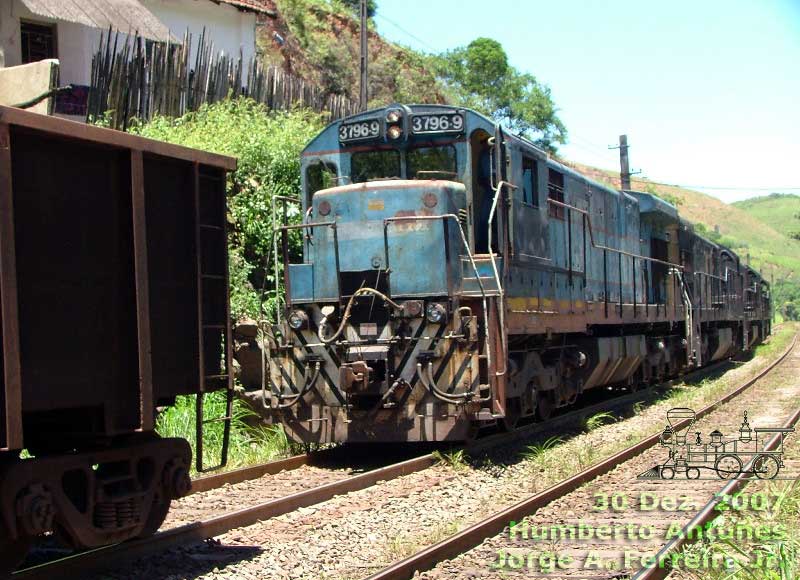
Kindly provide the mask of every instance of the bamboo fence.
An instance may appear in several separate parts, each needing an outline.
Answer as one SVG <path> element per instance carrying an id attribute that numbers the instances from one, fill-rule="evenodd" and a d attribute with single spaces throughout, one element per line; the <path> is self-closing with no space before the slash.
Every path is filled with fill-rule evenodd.
<path id="1" fill-rule="evenodd" d="M 264 66 L 256 56 L 245 65 L 241 52 L 234 57 L 215 50 L 213 43 L 207 39 L 205 31 L 198 38 L 194 57 L 190 63 L 192 37 L 187 31 L 181 43 L 152 42 L 137 35 L 131 36 L 110 30 L 103 35 L 92 60 L 91 83 L 87 106 L 87 119 L 98 119 L 106 115 L 111 128 L 126 130 L 132 117 L 145 121 L 159 115 L 174 117 L 199 109 L 202 104 L 216 102 L 229 97 L 248 96 L 272 109 L 285 110 L 300 106 L 329 114 L 332 120 L 356 113 L 359 106 L 345 96 L 327 93 L 318 87 L 275 66 Z"/>

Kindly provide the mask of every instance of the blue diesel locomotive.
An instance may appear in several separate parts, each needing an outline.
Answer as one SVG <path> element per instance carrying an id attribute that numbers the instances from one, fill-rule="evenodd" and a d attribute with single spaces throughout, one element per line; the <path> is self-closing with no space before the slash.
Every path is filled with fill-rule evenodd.
<path id="1" fill-rule="evenodd" d="M 336 121 L 320 133 L 302 152 L 302 195 L 300 200 L 278 199 L 277 204 L 300 203 L 304 217 L 300 224 L 276 223 L 275 255 L 283 253 L 285 269 L 274 274 L 285 281 L 285 309 L 268 337 L 267 374 L 263 395 L 270 419 L 284 424 L 291 439 L 306 443 L 465 440 L 491 424 L 511 429 L 523 418 L 547 419 L 555 408 L 572 404 L 586 390 L 608 385 L 635 388 L 750 348 L 770 332 L 769 287 L 762 277 L 731 251 L 698 236 L 672 205 L 647 193 L 615 190 L 590 180 L 549 157 L 547 153 L 474 111 L 438 105 L 393 105 Z M 289 264 L 289 238 L 302 232 L 303 263 Z"/>

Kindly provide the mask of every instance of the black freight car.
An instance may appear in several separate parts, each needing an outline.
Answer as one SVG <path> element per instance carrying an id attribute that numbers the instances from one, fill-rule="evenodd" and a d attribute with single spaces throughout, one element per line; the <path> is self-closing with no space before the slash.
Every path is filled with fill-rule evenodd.
<path id="1" fill-rule="evenodd" d="M 236 168 L 234 159 L 0 106 L 0 288 L 2 343 L 0 368 L 0 571 L 14 568 L 34 537 L 53 530 L 76 548 L 92 547 L 153 533 L 165 518 L 170 500 L 188 492 L 191 449 L 185 440 L 159 438 L 154 431 L 155 408 L 173 403 L 176 396 L 224 389 L 231 393 L 225 193 L 226 172 Z"/>

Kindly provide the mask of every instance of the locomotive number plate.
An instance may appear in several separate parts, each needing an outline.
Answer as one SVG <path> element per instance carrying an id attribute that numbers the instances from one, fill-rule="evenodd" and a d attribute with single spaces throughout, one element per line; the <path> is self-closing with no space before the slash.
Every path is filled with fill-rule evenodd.
<path id="1" fill-rule="evenodd" d="M 376 119 L 366 120 L 347 123 L 342 123 L 339 128 L 339 141 L 343 143 L 378 138 L 380 134 L 381 123 Z"/>
<path id="2" fill-rule="evenodd" d="M 464 117 L 459 113 L 438 113 L 436 114 L 419 114 L 411 116 L 411 129 L 413 134 L 450 133 L 459 133 L 463 131 L 464 127 Z"/>

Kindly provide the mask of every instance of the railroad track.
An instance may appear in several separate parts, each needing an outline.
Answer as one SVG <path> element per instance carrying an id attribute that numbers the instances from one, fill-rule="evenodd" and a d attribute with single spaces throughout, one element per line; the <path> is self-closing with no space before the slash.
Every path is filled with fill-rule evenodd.
<path id="1" fill-rule="evenodd" d="M 336 496 L 368 488 L 378 483 L 427 469 L 438 462 L 439 458 L 433 454 L 425 455 L 399 462 L 237 510 L 162 531 L 151 537 L 85 552 L 18 571 L 13 575 L 13 579 L 70 578 L 109 567 L 109 562 L 116 563 L 154 554 L 170 548 L 199 542 L 241 527 L 323 502 Z M 469 453 L 474 455 L 496 446 L 507 445 L 545 433 L 558 430 L 569 424 L 579 425 L 583 418 L 597 412 L 623 408 L 652 395 L 652 389 L 623 395 L 565 413 L 545 423 L 528 425 L 510 433 L 492 435 L 477 441 L 468 448 Z M 233 485 L 286 471 L 291 471 L 317 463 L 324 451 L 317 454 L 305 454 L 221 474 L 199 478 L 193 482 L 193 494 L 206 493 L 228 484 Z M 683 380 L 700 378 L 718 371 L 731 363 L 724 361 L 682 377 L 662 383 L 661 387 Z"/>
<path id="2" fill-rule="evenodd" d="M 532 541 L 517 541 L 524 536 L 510 533 L 510 522 L 520 522 L 547 506 L 554 505 L 583 487 L 582 500 L 591 500 L 597 493 L 607 498 L 631 487 L 630 469 L 620 488 L 618 479 L 615 487 L 602 489 L 597 483 L 592 489 L 584 489 L 585 484 L 606 475 L 641 456 L 645 452 L 658 444 L 660 433 L 656 433 L 575 475 L 510 507 L 497 512 L 436 544 L 426 548 L 369 576 L 368 580 L 404 580 L 426 571 L 466 553 L 492 538 L 498 539 L 498 544 L 489 546 L 489 555 L 497 545 L 509 547 L 509 554 L 523 546 L 522 552 L 531 553 Z M 741 475 L 724 485 L 719 479 L 715 482 L 696 482 L 687 480 L 676 492 L 685 494 L 688 505 L 694 507 L 695 516 L 682 526 L 684 534 L 706 523 L 718 514 L 715 510 L 720 498 L 699 501 L 699 497 L 708 497 L 715 492 L 732 493 L 745 485 L 748 481 Z M 721 398 L 695 413 L 698 420 L 707 416 L 746 391 L 778 367 L 795 349 L 799 337 L 795 336 L 791 344 L 781 356 L 755 376 Z M 505 573 L 519 573 L 554 578 L 577 576 L 583 578 L 595 577 L 602 578 L 628 577 L 630 571 L 613 573 L 606 569 L 593 574 L 583 570 L 546 571 L 529 569 L 523 559 L 522 570 L 504 569 Z M 634 578 L 641 580 L 662 579 L 669 573 L 668 569 L 656 567 L 636 570 Z M 576 508 L 577 499 L 573 499 L 558 506 L 549 519 L 550 525 L 561 525 L 566 522 L 560 515 Z M 686 539 L 675 539 L 654 550 L 662 559 L 680 549 L 685 543 Z M 445 567 L 431 578 L 461 578 L 462 576 Z M 793 427 L 800 417 L 800 408 L 784 421 L 784 427 Z M 505 543 L 498 535 L 505 531 L 510 541 Z M 483 572 L 487 571 L 493 560 L 485 559 Z M 577 550 L 565 552 L 572 558 Z M 738 424 L 742 420 L 739 416 L 732 419 Z M 614 558 L 604 559 L 600 559 L 607 564 Z M 663 510 L 655 510 L 656 514 L 663 515 Z M 464 563 L 452 564 L 458 568 Z M 473 577 L 466 573 L 463 577 Z"/>

